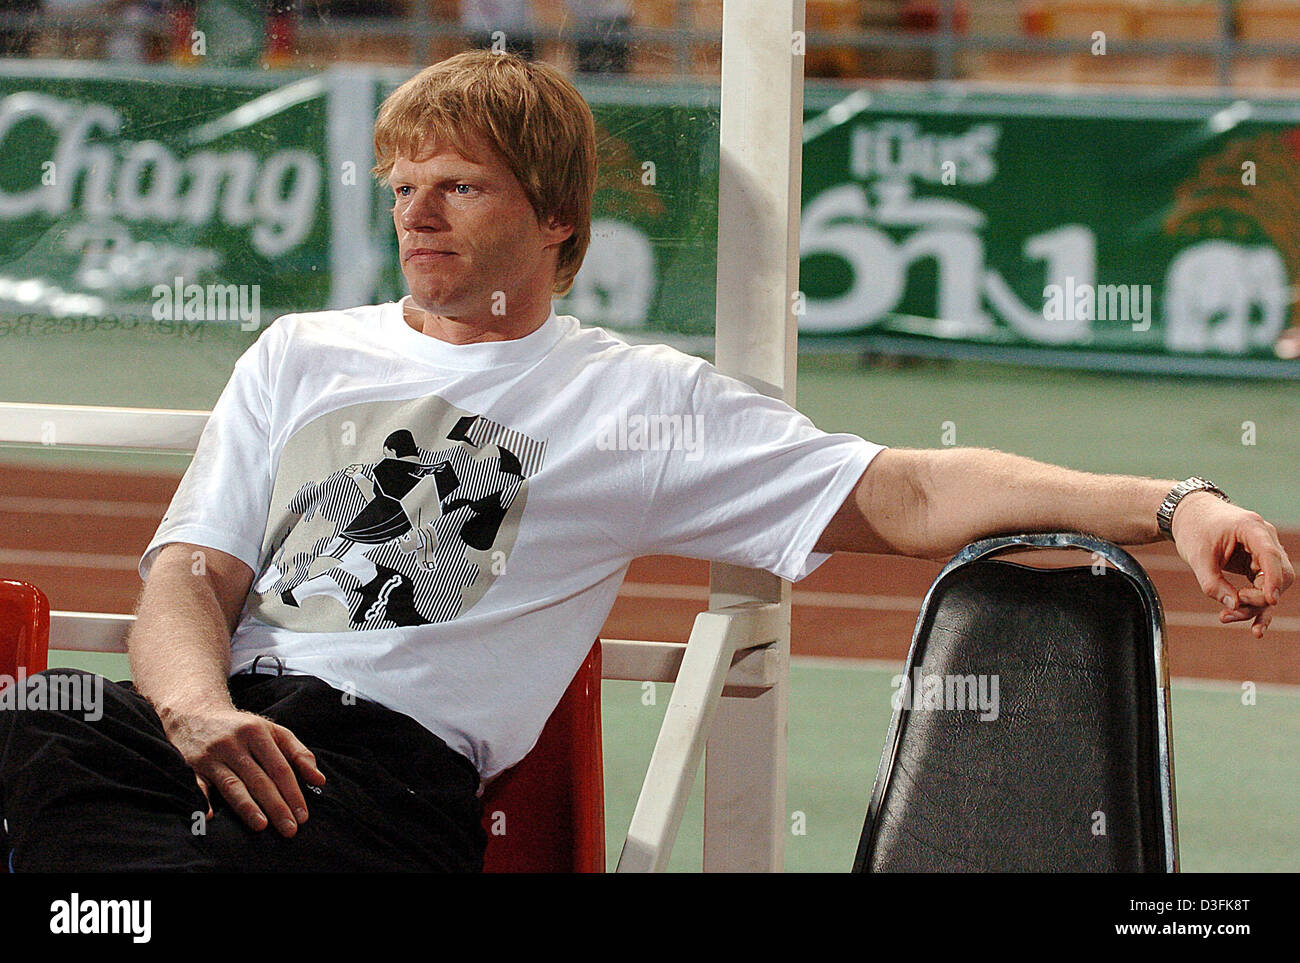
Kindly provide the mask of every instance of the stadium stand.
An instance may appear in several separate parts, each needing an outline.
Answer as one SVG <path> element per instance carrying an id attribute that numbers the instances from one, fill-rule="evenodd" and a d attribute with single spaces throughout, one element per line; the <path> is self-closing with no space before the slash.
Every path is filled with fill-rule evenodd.
<path id="1" fill-rule="evenodd" d="M 1300 4 L 1292 0 L 935 0 L 807 0 L 805 17 L 806 75 L 811 78 L 893 80 L 954 80 L 1001 85 L 1230 87 L 1245 90 L 1278 90 L 1300 79 Z M 315 69 L 340 61 L 392 65 L 415 65 L 443 59 L 465 43 L 460 0 L 252 0 L 234 0 L 248 30 L 262 33 L 262 66 Z M 215 62 L 191 51 L 192 30 L 203 25 L 203 1 L 108 0 L 102 3 L 9 4 L 0 13 L 6 34 L 23 40 L 6 46 L 7 55 L 62 59 L 125 59 L 193 65 Z M 629 75 L 639 79 L 716 79 L 720 69 L 722 0 L 631 0 Z M 576 66 L 580 20 L 574 0 L 520 0 L 526 4 L 536 56 L 569 70 Z"/>

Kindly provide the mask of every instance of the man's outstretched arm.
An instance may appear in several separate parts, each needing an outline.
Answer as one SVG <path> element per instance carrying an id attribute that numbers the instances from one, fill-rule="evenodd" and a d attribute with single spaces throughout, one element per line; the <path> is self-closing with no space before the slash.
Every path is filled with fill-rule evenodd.
<path id="1" fill-rule="evenodd" d="M 185 543 L 173 543 L 160 550 L 137 606 L 137 620 L 127 642 L 135 687 L 153 703 L 169 739 L 195 771 L 205 797 L 214 786 L 253 830 L 265 829 L 268 816 L 282 834 L 290 837 L 307 817 L 306 804 L 293 772 L 294 767 L 314 786 L 325 782 L 310 751 L 286 728 L 234 706 L 227 685 L 232 634 L 254 575 L 245 563 L 224 552 Z"/>
<path id="2" fill-rule="evenodd" d="M 993 450 L 960 448 L 933 450 L 886 449 L 878 454 L 817 542 L 819 552 L 845 551 L 900 555 L 945 560 L 974 539 L 1003 533 L 1070 530 L 1085 531 L 1119 544 L 1142 544 L 1160 539 L 1156 511 L 1176 481 L 1084 473 Z M 1172 530 L 1179 553 L 1190 566 L 1204 592 L 1222 605 L 1221 622 L 1254 620 L 1253 633 L 1262 638 L 1281 595 L 1294 581 L 1294 570 L 1278 540 L 1276 528 L 1255 513 L 1225 502 L 1209 492 L 1194 492 L 1184 497 L 1174 514 Z M 1250 582 L 1236 586 L 1224 576 L 1229 573 L 1245 576 Z"/>

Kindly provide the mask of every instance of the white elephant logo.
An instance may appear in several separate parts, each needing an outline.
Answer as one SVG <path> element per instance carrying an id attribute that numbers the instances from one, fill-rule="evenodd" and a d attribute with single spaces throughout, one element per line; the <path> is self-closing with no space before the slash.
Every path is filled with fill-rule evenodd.
<path id="1" fill-rule="evenodd" d="M 1267 245 L 1249 246 L 1221 240 L 1206 240 L 1184 249 L 1171 261 L 1166 277 L 1164 302 L 1165 306 L 1166 347 L 1172 351 L 1241 354 L 1255 348 L 1272 346 L 1285 323 L 1291 298 L 1285 265 L 1277 249 Z"/>
<path id="2" fill-rule="evenodd" d="M 647 236 L 634 225 L 611 219 L 598 219 L 592 222 L 590 246 L 570 291 L 564 300 L 565 310 L 583 319 L 624 327 L 643 326 L 647 321 L 657 278 L 654 250 Z"/>

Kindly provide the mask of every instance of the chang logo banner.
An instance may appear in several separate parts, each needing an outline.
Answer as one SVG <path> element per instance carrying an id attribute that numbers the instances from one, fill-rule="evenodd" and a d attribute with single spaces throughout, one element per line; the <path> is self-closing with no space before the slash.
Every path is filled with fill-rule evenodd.
<path id="1" fill-rule="evenodd" d="M 319 306 L 326 287 L 328 204 L 322 157 L 324 149 L 323 98 L 215 87 L 198 92 L 186 85 L 28 80 L 16 91 L 13 78 L 0 79 L 0 291 L 0 309 L 58 316 L 114 314 L 149 317 L 151 290 L 183 277 L 187 282 L 258 286 L 268 301 L 302 310 Z"/>
<path id="2" fill-rule="evenodd" d="M 998 349 L 1048 347 L 1152 356 L 1270 357 L 1279 335 L 1292 323 L 1292 285 L 1300 273 L 1300 248 L 1295 241 L 1296 158 L 1300 156 L 1300 115 L 1283 107 L 1189 101 L 1172 105 L 1100 97 L 1076 99 L 1001 95 L 930 98 L 855 93 L 806 114 L 801 255 L 802 332 L 812 334 L 880 334 L 966 342 Z"/>

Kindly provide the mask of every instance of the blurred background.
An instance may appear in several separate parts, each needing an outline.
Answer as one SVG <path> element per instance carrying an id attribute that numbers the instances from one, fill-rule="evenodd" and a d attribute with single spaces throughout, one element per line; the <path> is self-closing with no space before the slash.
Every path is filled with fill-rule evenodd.
<path id="1" fill-rule="evenodd" d="M 108 0 L 5 0 L 3 20 L 5 51 L 9 56 L 146 63 L 208 64 L 319 68 L 341 61 L 418 66 L 449 55 L 476 35 L 505 31 L 513 48 L 565 67 L 659 79 L 716 78 L 719 63 L 721 12 L 720 0 L 272 0 L 262 3 L 239 0 Z M 1284 89 L 1294 80 L 1300 41 L 1300 4 L 1284 0 L 808 0 L 806 75 L 815 78 L 1063 83 L 1161 84 L 1232 89 Z M 1119 56 L 1096 65 L 1077 42 L 1102 30 Z M 214 30 L 212 49 L 201 54 L 191 50 L 191 30 L 204 23 Z"/>
<path id="2" fill-rule="evenodd" d="M 1294 559 L 1300 552 L 1297 282 L 1300 272 L 1300 0 L 807 0 L 805 31 L 790 40 L 805 69 L 798 406 L 826 431 L 851 431 L 891 446 L 990 446 L 1078 468 L 1177 478 L 1200 472 L 1279 524 Z M 471 46 L 508 50 L 551 62 L 572 76 L 596 113 L 600 154 L 592 246 L 573 289 L 556 307 L 633 340 L 664 341 L 707 357 L 712 350 L 717 224 L 718 119 L 722 8 L 720 0 L 483 0 L 100 2 L 0 0 L 0 401 L 210 409 L 239 355 L 278 314 L 397 299 L 405 292 L 395 259 L 389 198 L 371 182 L 371 122 L 382 98 L 417 69 Z M 1168 547 L 1138 552 L 1165 599 L 1175 683 L 1173 715 L 1184 867 L 1190 870 L 1300 870 L 1300 619 L 1286 603 L 1264 642 L 1222 625 Z M 789 869 L 842 871 L 850 865 L 916 611 L 936 564 L 842 556 L 795 588 L 790 783 Z M 54 439 L 0 447 L 0 573 L 42 585 L 56 609 L 130 613 L 140 583 L 134 568 L 187 462 L 175 455 L 77 450 Z M 605 635 L 683 640 L 706 596 L 703 564 L 656 557 L 635 562 Z M 668 692 L 647 703 L 642 686 L 609 682 L 605 695 L 610 857 L 615 860 Z M 699 868 L 699 800 L 674 856 L 676 868 Z M 125 679 L 124 658 L 52 657 Z"/>

